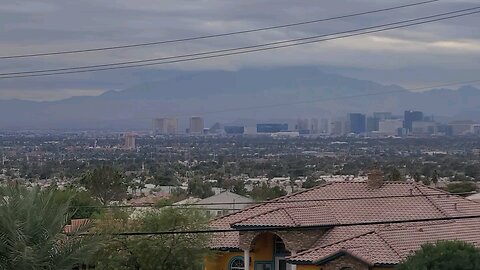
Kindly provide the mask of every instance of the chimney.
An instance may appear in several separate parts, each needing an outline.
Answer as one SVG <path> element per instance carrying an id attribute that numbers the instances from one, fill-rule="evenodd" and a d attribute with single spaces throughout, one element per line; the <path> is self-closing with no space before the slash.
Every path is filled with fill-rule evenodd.
<path id="1" fill-rule="evenodd" d="M 383 172 L 379 170 L 372 170 L 367 173 L 368 178 L 367 181 L 367 185 L 369 189 L 375 189 L 379 188 L 383 185 L 384 181 L 383 176 Z"/>

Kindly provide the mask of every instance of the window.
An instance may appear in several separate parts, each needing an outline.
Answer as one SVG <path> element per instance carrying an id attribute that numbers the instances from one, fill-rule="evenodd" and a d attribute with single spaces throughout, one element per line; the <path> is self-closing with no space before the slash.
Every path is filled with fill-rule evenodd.
<path id="1" fill-rule="evenodd" d="M 229 270 L 244 270 L 244 261 L 243 257 L 235 257 L 233 258 L 232 258 L 229 264 Z"/>
<path id="2" fill-rule="evenodd" d="M 274 241 L 275 255 L 290 255 L 290 253 L 286 248 L 284 243 L 281 238 L 276 235 L 275 234 Z"/>
<path id="3" fill-rule="evenodd" d="M 253 270 L 272 270 L 273 268 L 273 263 L 271 262 L 256 262 L 255 265 L 255 269 Z"/>
<path id="4" fill-rule="evenodd" d="M 343 267 L 339 270 L 353 270 L 353 268 L 349 267 Z"/>

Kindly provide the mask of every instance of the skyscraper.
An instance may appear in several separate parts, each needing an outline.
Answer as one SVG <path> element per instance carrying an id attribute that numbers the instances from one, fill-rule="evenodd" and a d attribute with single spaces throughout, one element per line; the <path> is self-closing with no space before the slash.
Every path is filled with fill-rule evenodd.
<path id="1" fill-rule="evenodd" d="M 374 112 L 373 115 L 373 117 L 368 117 L 367 120 L 367 132 L 378 131 L 379 131 L 379 125 L 380 121 L 394 118 L 391 112 Z"/>
<path id="2" fill-rule="evenodd" d="M 299 119 L 298 118 L 297 123 L 295 130 L 299 132 L 301 134 L 306 134 L 310 133 L 309 122 L 309 120 L 307 119 Z"/>
<path id="3" fill-rule="evenodd" d="M 366 129 L 366 118 L 365 114 L 357 113 L 351 113 L 349 114 L 350 128 L 350 132 L 357 134 L 365 133 Z"/>
<path id="4" fill-rule="evenodd" d="M 327 134 L 329 133 L 329 120 L 325 118 L 322 118 L 320 124 L 320 133 Z"/>
<path id="5" fill-rule="evenodd" d="M 310 121 L 310 131 L 312 134 L 316 134 L 320 133 L 320 124 L 319 119 L 315 118 L 312 118 Z"/>
<path id="6" fill-rule="evenodd" d="M 331 122 L 331 130 L 330 134 L 333 135 L 341 135 L 345 134 L 345 129 L 344 131 L 345 124 L 344 126 L 345 121 L 337 120 Z"/>
<path id="7" fill-rule="evenodd" d="M 178 129 L 177 119 L 175 118 L 157 118 L 153 120 L 153 130 L 154 134 L 176 134 Z"/>
<path id="8" fill-rule="evenodd" d="M 204 119 L 201 117 L 195 117 L 195 116 L 190 118 L 190 125 L 189 130 L 190 134 L 203 134 L 204 128 Z"/>
<path id="9" fill-rule="evenodd" d="M 125 148 L 128 149 L 135 149 L 136 147 L 136 135 L 132 133 L 126 133 L 124 137 L 125 139 Z"/>
<path id="10" fill-rule="evenodd" d="M 264 123 L 260 124 L 257 124 L 257 133 L 276 133 L 286 131 L 288 131 L 288 124 L 274 123 Z"/>
<path id="11" fill-rule="evenodd" d="M 404 127 L 408 132 L 412 132 L 413 128 L 412 126 L 414 121 L 423 121 L 423 112 L 417 111 L 413 111 L 409 110 L 411 111 L 405 111 L 404 114 Z"/>

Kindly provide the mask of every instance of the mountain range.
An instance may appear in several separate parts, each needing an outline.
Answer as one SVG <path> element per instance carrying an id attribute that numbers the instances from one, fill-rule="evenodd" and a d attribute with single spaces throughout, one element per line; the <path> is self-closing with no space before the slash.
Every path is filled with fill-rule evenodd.
<path id="1" fill-rule="evenodd" d="M 158 77 L 142 84 L 133 86 L 127 89 L 108 91 L 98 96 L 74 97 L 62 100 L 42 102 L 19 100 L 0 100 L 0 129 L 149 129 L 152 117 L 173 116 L 185 122 L 188 117 L 194 115 L 204 116 L 207 123 L 219 122 L 237 122 L 241 119 L 251 119 L 266 120 L 323 117 L 331 118 L 345 115 L 349 112 L 357 112 L 370 113 L 376 111 L 390 111 L 399 115 L 405 110 L 422 110 L 428 115 L 433 115 L 452 120 L 468 119 L 480 120 L 480 89 L 470 86 L 463 86 L 457 89 L 437 89 L 420 92 L 412 92 L 397 85 L 385 85 L 375 82 L 326 73 L 315 67 L 284 67 L 269 69 L 244 69 L 236 71 L 181 71 Z"/>

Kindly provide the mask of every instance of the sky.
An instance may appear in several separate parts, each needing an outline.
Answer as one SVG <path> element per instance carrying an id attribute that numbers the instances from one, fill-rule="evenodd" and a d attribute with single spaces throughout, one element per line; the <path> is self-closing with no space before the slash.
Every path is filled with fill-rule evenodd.
<path id="1" fill-rule="evenodd" d="M 390 84 L 397 84 L 407 88 L 478 79 L 478 71 L 480 67 L 480 13 L 471 16 L 386 32 L 290 48 L 230 57 L 141 68 L 34 78 L 0 79 L 0 99 L 56 100 L 74 96 L 97 95 L 109 90 L 121 90 L 153 79 L 164 71 L 171 72 L 213 70 L 233 70 L 253 68 L 269 68 L 281 66 L 316 66 L 327 72 Z M 147 42 L 214 34 L 318 19 L 383 8 L 415 2 L 411 1 L 346 0 L 324 1 L 298 0 L 251 0 L 241 1 L 219 0 L 89 0 L 75 1 L 53 0 L 26 0 L 18 1 L 0 0 L 0 56 L 89 48 Z M 234 36 L 155 46 L 102 52 L 21 59 L 0 59 L 0 73 L 50 68 L 60 68 L 153 58 L 279 41 L 359 28 L 478 6 L 478 0 L 442 0 L 433 4 L 345 19 Z"/>

